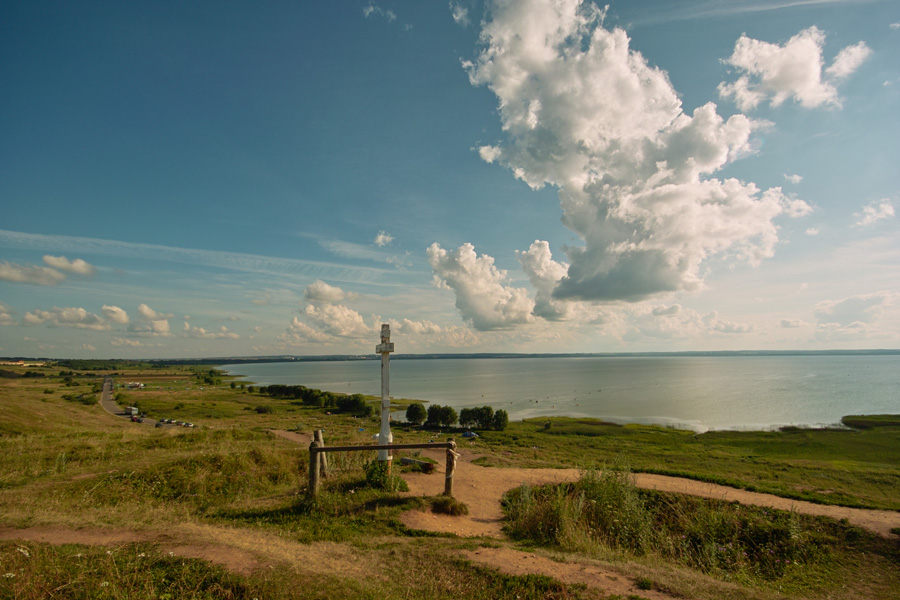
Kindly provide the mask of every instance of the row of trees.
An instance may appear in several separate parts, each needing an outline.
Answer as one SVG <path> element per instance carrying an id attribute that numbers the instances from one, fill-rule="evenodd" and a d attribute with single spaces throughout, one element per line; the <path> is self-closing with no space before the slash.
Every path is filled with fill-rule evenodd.
<path id="1" fill-rule="evenodd" d="M 490 429 L 501 431 L 507 427 L 509 420 L 507 411 L 501 409 L 495 412 L 491 406 L 485 406 L 478 408 L 463 408 L 458 415 L 452 407 L 433 404 L 426 409 L 422 403 L 414 403 L 407 408 L 406 415 L 407 422 L 417 425 L 423 424 L 427 427 L 450 426 L 458 422 L 463 427 L 469 428 Z"/>
<path id="2" fill-rule="evenodd" d="M 298 385 L 271 385 L 259 387 L 259 393 L 273 397 L 298 401 L 304 405 L 334 410 L 338 412 L 348 413 L 360 417 L 367 417 L 372 415 L 374 411 L 372 405 L 365 400 L 365 396 L 361 394 L 345 395 L 339 395 L 329 392 Z"/>

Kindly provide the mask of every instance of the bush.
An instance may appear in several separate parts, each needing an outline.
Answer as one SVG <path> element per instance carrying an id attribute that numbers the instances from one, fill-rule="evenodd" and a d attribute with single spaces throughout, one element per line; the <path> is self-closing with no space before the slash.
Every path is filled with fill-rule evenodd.
<path id="1" fill-rule="evenodd" d="M 403 479 L 390 473 L 390 461 L 385 461 L 373 460 L 365 463 L 364 468 L 367 484 L 373 488 L 391 491 L 409 491 L 408 485 Z"/>
<path id="2" fill-rule="evenodd" d="M 452 497 L 448 496 L 440 496 L 432 500 L 431 504 L 432 508 L 432 512 L 439 514 L 445 514 L 453 516 L 467 515 L 469 512 L 467 505 Z"/>
<path id="3" fill-rule="evenodd" d="M 273 412 L 273 410 L 271 406 L 267 406 L 262 405 L 255 407 L 255 411 L 259 414 L 268 414 Z"/>
<path id="4" fill-rule="evenodd" d="M 338 411 L 352 414 L 358 417 L 368 417 L 372 415 L 374 411 L 371 405 L 365 401 L 365 397 L 360 394 L 353 394 L 355 395 L 337 397 L 336 406 Z"/>

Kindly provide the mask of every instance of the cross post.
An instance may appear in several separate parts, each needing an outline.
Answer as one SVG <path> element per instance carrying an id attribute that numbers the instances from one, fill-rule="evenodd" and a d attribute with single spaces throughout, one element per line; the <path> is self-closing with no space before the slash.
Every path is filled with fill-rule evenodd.
<path id="1" fill-rule="evenodd" d="M 394 351 L 394 344 L 390 342 L 390 328 L 389 324 L 382 324 L 381 331 L 381 343 L 376 346 L 376 353 L 381 353 L 381 427 L 378 440 L 380 445 L 389 445 L 392 441 L 392 435 L 390 431 L 390 414 L 389 377 L 389 359 L 390 353 Z M 378 461 L 390 461 L 392 458 L 388 449 L 378 451 Z"/>

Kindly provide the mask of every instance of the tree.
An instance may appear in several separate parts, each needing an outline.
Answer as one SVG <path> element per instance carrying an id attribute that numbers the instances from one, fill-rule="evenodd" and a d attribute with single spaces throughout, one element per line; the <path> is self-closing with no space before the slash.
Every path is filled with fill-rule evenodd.
<path id="1" fill-rule="evenodd" d="M 476 410 L 471 408 L 462 408 L 459 414 L 459 423 L 461 427 L 467 428 L 471 428 L 477 424 L 477 419 Z"/>
<path id="2" fill-rule="evenodd" d="M 475 410 L 475 419 L 479 428 L 484 429 L 489 429 L 493 426 L 494 411 L 491 406 L 483 406 Z"/>
<path id="3" fill-rule="evenodd" d="M 443 408 L 442 406 L 436 404 L 432 404 L 428 406 L 427 412 L 426 425 L 433 427 L 439 426 L 441 422 L 441 416 Z"/>
<path id="4" fill-rule="evenodd" d="M 496 411 L 493 416 L 493 429 L 500 431 L 505 430 L 508 425 L 509 420 L 508 413 L 504 410 L 501 409 Z"/>
<path id="5" fill-rule="evenodd" d="M 407 408 L 406 415 L 407 422 L 417 425 L 421 425 L 426 419 L 428 415 L 424 405 L 420 403 L 413 403 Z"/>
<path id="6" fill-rule="evenodd" d="M 457 422 L 457 415 L 456 410 L 449 406 L 444 406 L 446 407 L 442 407 L 440 415 L 440 424 L 443 426 L 449 426 Z"/>

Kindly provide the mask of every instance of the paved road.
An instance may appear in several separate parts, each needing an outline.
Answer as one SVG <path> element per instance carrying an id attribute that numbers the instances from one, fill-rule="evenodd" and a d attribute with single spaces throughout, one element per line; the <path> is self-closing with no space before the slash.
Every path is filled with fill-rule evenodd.
<path id="1" fill-rule="evenodd" d="M 103 408 L 108 412 L 116 416 L 123 418 L 131 418 L 125 412 L 123 408 L 118 405 L 113 399 L 113 377 L 106 377 L 103 384 L 100 403 Z M 143 425 L 156 425 L 157 421 L 150 419 L 144 419 Z"/>

